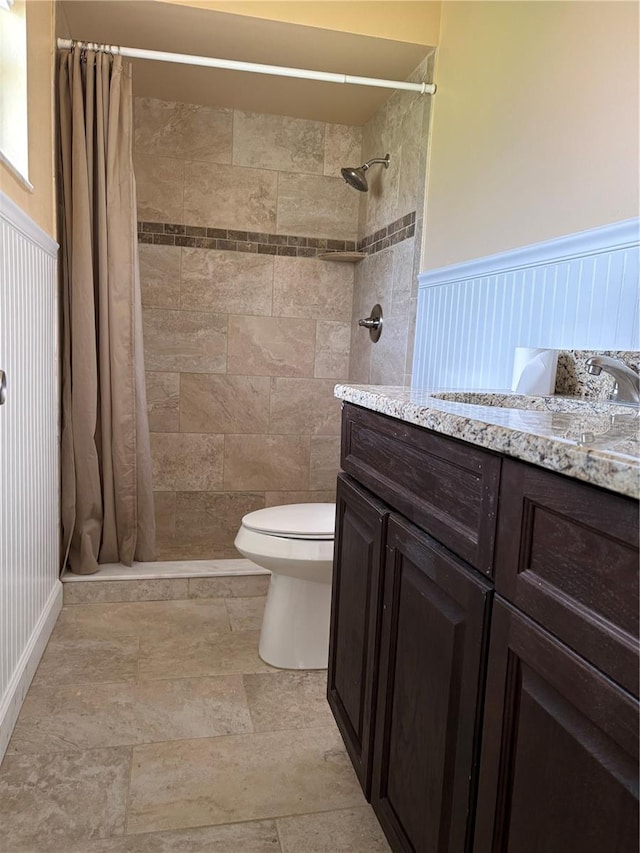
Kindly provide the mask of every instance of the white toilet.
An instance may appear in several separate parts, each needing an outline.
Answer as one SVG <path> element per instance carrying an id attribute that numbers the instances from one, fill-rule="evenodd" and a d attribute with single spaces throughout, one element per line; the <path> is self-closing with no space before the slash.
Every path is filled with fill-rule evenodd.
<path id="1" fill-rule="evenodd" d="M 322 669 L 327 667 L 328 655 L 331 588 L 335 519 L 335 503 L 311 503 L 279 506 L 258 510 L 245 515 L 235 541 L 236 549 L 247 558 L 272 572 L 259 643 L 259 656 L 272 666 L 287 669 Z"/>

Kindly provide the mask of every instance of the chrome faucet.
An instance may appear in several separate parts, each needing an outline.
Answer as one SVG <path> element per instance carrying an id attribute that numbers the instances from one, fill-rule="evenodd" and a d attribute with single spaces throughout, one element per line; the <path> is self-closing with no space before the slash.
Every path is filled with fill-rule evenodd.
<path id="1" fill-rule="evenodd" d="M 598 376 L 603 370 L 614 378 L 615 383 L 608 400 L 640 407 L 640 375 L 621 360 L 605 356 L 593 356 L 586 361 L 586 366 L 589 374 Z"/>

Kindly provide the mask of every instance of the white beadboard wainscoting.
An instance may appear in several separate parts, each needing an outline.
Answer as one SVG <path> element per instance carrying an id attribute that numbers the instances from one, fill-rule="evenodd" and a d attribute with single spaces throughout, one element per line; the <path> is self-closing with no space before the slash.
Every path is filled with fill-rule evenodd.
<path id="1" fill-rule="evenodd" d="M 420 388 L 509 389 L 515 348 L 519 346 L 564 349 L 610 350 L 639 350 L 639 219 L 633 219 L 472 261 L 420 274 L 412 386 Z"/>
<path id="2" fill-rule="evenodd" d="M 0 368 L 7 374 L 7 401 L 0 408 L 0 761 L 4 753 L 25 695 L 61 607 L 63 587 L 59 580 L 58 327 L 57 244 L 5 195 L 0 192 Z"/>

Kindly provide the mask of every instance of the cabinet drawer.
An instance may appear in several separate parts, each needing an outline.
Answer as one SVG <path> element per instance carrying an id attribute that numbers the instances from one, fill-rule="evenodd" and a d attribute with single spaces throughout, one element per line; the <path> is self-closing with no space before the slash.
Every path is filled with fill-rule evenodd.
<path id="1" fill-rule="evenodd" d="M 638 691 L 638 502 L 514 460 L 505 460 L 503 464 L 496 552 L 496 589 L 499 593 L 636 696 Z"/>
<path id="2" fill-rule="evenodd" d="M 350 405 L 345 405 L 343 411 L 341 461 L 343 469 L 385 501 L 473 566 L 486 574 L 492 574 L 493 553 L 498 485 L 501 457 L 467 444 L 441 436 L 428 430 Z"/>

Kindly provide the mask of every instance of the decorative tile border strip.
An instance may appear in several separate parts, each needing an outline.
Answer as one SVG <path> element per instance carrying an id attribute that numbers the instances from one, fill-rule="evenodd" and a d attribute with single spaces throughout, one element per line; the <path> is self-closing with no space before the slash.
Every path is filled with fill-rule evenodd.
<path id="1" fill-rule="evenodd" d="M 396 220 L 387 226 L 363 238 L 357 245 L 357 249 L 370 255 L 379 252 L 404 240 L 414 236 L 415 232 L 416 211 L 412 212 Z"/>
<path id="2" fill-rule="evenodd" d="M 167 223 L 149 222 L 138 222 L 138 239 L 140 243 L 223 250 L 294 257 L 314 257 L 328 251 L 355 251 L 355 242 L 290 235 L 283 235 Z"/>
<path id="3" fill-rule="evenodd" d="M 356 242 L 291 235 L 281 235 L 257 232 L 158 222 L 138 221 L 138 242 L 144 244 L 179 246 L 192 248 L 213 249 L 283 256 L 312 258 L 328 252 L 355 252 Z M 357 250 L 372 255 L 413 236 L 415 232 L 415 211 L 358 241 Z"/>

